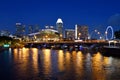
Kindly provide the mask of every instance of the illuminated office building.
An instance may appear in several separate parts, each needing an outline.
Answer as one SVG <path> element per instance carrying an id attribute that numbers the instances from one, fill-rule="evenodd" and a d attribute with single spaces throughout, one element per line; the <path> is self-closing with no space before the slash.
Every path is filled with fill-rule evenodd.
<path id="1" fill-rule="evenodd" d="M 28 32 L 29 34 L 37 32 L 39 32 L 39 25 L 29 25 L 28 28 Z"/>
<path id="2" fill-rule="evenodd" d="M 75 30 L 73 29 L 65 29 L 65 38 L 70 40 L 74 40 L 75 38 Z"/>
<path id="3" fill-rule="evenodd" d="M 75 39 L 80 39 L 84 40 L 88 39 L 88 26 L 82 25 L 83 26 L 79 25 L 76 24 L 75 27 Z"/>
<path id="4" fill-rule="evenodd" d="M 25 34 L 25 25 L 23 25 L 20 23 L 16 23 L 16 36 L 21 37 L 23 37 Z"/>
<path id="5" fill-rule="evenodd" d="M 30 34 L 34 32 L 33 29 L 33 25 L 29 25 L 28 28 L 28 33 Z"/>
<path id="6" fill-rule="evenodd" d="M 57 30 L 61 37 L 63 37 L 63 23 L 62 19 L 58 18 L 58 19 L 56 23 Z"/>
<path id="7" fill-rule="evenodd" d="M 9 36 L 10 34 L 11 33 L 7 30 L 1 30 L 0 32 L 0 36 Z"/>
<path id="8" fill-rule="evenodd" d="M 59 34 L 57 30 L 49 29 L 43 29 L 40 31 L 35 33 L 29 34 L 28 34 L 31 39 L 31 40 L 35 40 L 39 42 L 40 41 L 59 41 Z"/>
<path id="9" fill-rule="evenodd" d="M 45 26 L 46 29 L 54 29 L 54 26 Z"/>
<path id="10" fill-rule="evenodd" d="M 39 32 L 39 25 L 36 24 L 36 26 L 35 24 L 33 30 L 34 28 L 34 32 Z"/>

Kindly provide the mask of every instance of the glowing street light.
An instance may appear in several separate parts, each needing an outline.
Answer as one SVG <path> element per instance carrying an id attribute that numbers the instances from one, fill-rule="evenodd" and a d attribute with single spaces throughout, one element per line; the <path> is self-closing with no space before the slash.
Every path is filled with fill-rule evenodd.
<path id="1" fill-rule="evenodd" d="M 96 32 L 97 32 L 97 30 L 93 30 Z"/>
<path id="2" fill-rule="evenodd" d="M 100 38 L 101 39 L 102 39 L 101 35 Z"/>
<path id="3" fill-rule="evenodd" d="M 104 33 L 107 34 L 107 31 Z"/>
<path id="4" fill-rule="evenodd" d="M 100 32 L 97 32 L 97 34 L 100 34 Z"/>

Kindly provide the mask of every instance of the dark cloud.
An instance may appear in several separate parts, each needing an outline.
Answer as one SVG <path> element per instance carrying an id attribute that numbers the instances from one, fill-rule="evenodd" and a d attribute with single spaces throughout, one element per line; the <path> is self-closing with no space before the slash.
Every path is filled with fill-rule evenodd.
<path id="1" fill-rule="evenodd" d="M 109 18 L 108 23 L 109 25 L 114 26 L 120 26 L 120 14 L 117 14 L 113 15 Z"/>

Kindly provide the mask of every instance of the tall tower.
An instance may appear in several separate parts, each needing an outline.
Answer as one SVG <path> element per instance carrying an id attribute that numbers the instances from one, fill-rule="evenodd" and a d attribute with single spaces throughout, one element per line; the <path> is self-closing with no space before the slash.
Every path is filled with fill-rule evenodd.
<path id="1" fill-rule="evenodd" d="M 34 32 L 39 32 L 39 25 L 36 24 L 34 27 Z"/>
<path id="2" fill-rule="evenodd" d="M 21 37 L 23 37 L 25 34 L 25 25 L 23 25 L 20 23 L 16 23 L 16 36 Z"/>
<path id="3" fill-rule="evenodd" d="M 29 34 L 33 33 L 33 25 L 29 25 L 28 28 L 28 32 Z"/>
<path id="4" fill-rule="evenodd" d="M 63 37 L 63 23 L 62 19 L 58 18 L 57 23 L 56 21 L 56 26 L 58 31 L 60 35 L 60 37 Z"/>
<path id="5" fill-rule="evenodd" d="M 78 39 L 78 35 L 76 34 L 78 34 L 77 23 L 75 26 L 75 39 Z"/>

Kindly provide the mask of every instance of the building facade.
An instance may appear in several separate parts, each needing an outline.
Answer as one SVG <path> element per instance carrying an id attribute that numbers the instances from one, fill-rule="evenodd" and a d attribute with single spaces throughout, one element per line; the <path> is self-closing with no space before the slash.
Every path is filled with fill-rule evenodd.
<path id="1" fill-rule="evenodd" d="M 25 25 L 23 25 L 20 23 L 16 23 L 16 36 L 19 37 L 23 37 L 25 34 Z"/>
<path id="2" fill-rule="evenodd" d="M 76 23 L 75 28 L 75 39 L 80 39 L 84 40 L 88 39 L 88 26 L 84 25 L 77 25 Z"/>
<path id="3" fill-rule="evenodd" d="M 34 32 L 39 32 L 40 28 L 39 30 L 39 25 L 36 24 L 36 26 L 35 24 L 33 30 L 34 28 Z"/>
<path id="4" fill-rule="evenodd" d="M 29 34 L 37 32 L 39 32 L 39 25 L 29 25 L 28 28 L 28 32 Z"/>
<path id="5" fill-rule="evenodd" d="M 38 41 L 36 42 L 44 41 L 48 41 L 46 42 L 53 41 L 59 41 L 59 35 L 58 31 L 51 29 L 43 29 L 40 31 L 35 33 L 29 34 L 30 41 Z"/>
<path id="6" fill-rule="evenodd" d="M 60 35 L 60 37 L 63 37 L 63 23 L 62 19 L 58 18 L 58 19 L 56 23 L 57 30 Z"/>
<path id="7" fill-rule="evenodd" d="M 9 36 L 10 34 L 11 33 L 7 30 L 1 30 L 0 32 L 0 36 Z"/>
<path id="8" fill-rule="evenodd" d="M 75 30 L 73 29 L 65 29 L 65 38 L 69 40 L 74 40 L 75 38 Z"/>
<path id="9" fill-rule="evenodd" d="M 28 34 L 30 34 L 34 32 L 33 29 L 33 25 L 29 25 L 28 28 Z"/>

